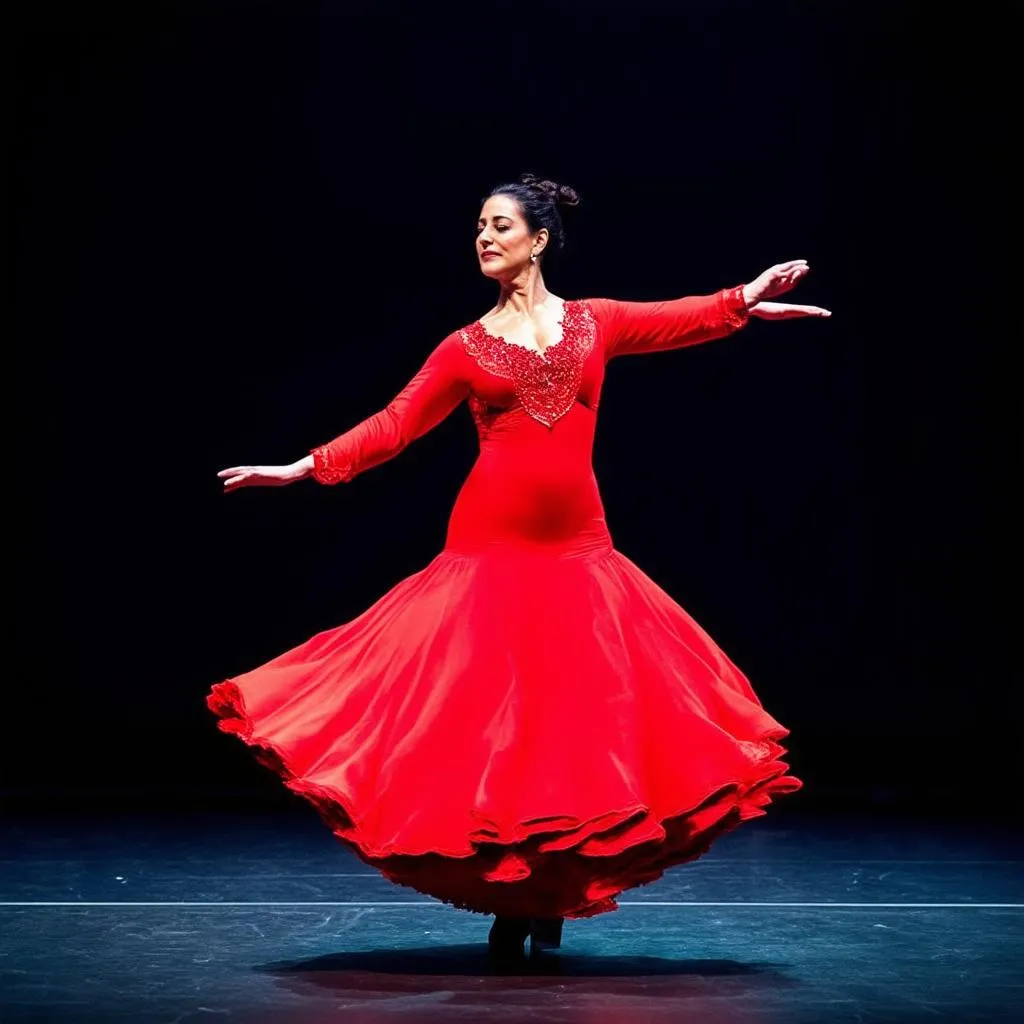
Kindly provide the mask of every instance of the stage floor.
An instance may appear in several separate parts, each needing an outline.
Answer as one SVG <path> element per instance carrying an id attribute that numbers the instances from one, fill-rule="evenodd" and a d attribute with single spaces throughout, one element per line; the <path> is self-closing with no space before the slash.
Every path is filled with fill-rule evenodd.
<path id="1" fill-rule="evenodd" d="M 1019 833 L 992 825 L 770 816 L 746 824 L 698 862 L 675 869 L 658 883 L 623 894 L 620 911 L 566 924 L 563 949 L 508 973 L 489 965 L 485 945 L 490 918 L 455 910 L 388 883 L 347 853 L 304 806 L 296 814 L 127 816 L 8 820 L 1 826 L 0 927 L 0 1022 L 318 1022 L 510 1022 L 613 1024 L 660 1022 L 827 1024 L 834 1022 L 999 1021 L 1020 1019 L 1024 1002 L 1024 841 Z"/>

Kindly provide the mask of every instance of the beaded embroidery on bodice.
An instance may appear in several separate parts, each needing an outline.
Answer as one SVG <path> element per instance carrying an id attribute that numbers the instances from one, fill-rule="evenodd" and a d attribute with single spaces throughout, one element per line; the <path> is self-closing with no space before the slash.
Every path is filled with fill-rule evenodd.
<path id="1" fill-rule="evenodd" d="M 546 348 L 543 353 L 505 340 L 489 333 L 479 320 L 459 332 L 467 352 L 484 371 L 512 382 L 516 397 L 528 415 L 550 428 L 571 409 L 577 398 L 582 380 L 584 365 L 595 344 L 596 326 L 593 314 L 586 302 L 576 300 L 564 302 L 561 341 Z M 470 400 L 470 407 L 478 426 L 487 422 L 488 406 L 474 395 Z"/>

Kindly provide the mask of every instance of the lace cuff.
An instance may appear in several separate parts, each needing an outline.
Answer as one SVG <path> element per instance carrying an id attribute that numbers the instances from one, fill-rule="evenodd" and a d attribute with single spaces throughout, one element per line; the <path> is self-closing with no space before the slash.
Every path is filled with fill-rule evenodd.
<path id="1" fill-rule="evenodd" d="M 317 482 L 326 485 L 332 485 L 351 480 L 354 475 L 350 464 L 337 462 L 329 445 L 323 445 L 312 449 L 310 453 L 314 459 L 313 477 Z"/>
<path id="2" fill-rule="evenodd" d="M 724 290 L 720 293 L 725 321 L 730 328 L 737 329 L 746 325 L 749 320 L 749 311 L 743 296 L 744 284 Z"/>

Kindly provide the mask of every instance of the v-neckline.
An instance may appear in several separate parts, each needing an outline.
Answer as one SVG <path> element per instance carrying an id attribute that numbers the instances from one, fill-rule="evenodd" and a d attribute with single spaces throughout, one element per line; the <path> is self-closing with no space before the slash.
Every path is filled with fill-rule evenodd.
<path id="1" fill-rule="evenodd" d="M 546 345 L 544 349 L 523 345 L 510 341 L 504 337 L 493 333 L 478 319 L 475 323 L 478 328 L 488 339 L 514 349 L 519 349 L 531 354 L 543 360 L 548 361 L 547 353 L 552 349 L 560 347 L 565 342 L 565 320 L 568 307 L 572 300 L 562 300 L 561 314 L 556 322 L 560 330 L 560 336 L 558 341 Z"/>

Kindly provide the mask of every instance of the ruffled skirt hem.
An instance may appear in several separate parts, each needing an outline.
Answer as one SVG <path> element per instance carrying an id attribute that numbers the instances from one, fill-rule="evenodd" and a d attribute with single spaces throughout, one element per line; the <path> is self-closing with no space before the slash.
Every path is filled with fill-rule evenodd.
<path id="1" fill-rule="evenodd" d="M 777 742 L 788 733 L 779 725 L 755 739 L 741 743 L 750 756 L 745 767 L 697 798 L 655 814 L 650 807 L 637 803 L 579 819 L 567 815 L 499 822 L 482 813 L 468 812 L 475 825 L 456 837 L 414 846 L 374 841 L 360 819 L 357 803 L 338 787 L 307 779 L 295 770 L 286 751 L 270 737 L 258 735 L 239 686 L 230 680 L 215 684 L 207 698 L 207 706 L 218 718 L 218 727 L 247 743 L 258 761 L 278 774 L 288 789 L 309 802 L 337 838 L 367 864 L 392 881 L 465 910 L 525 917 L 585 918 L 617 909 L 615 898 L 625 890 L 655 881 L 670 867 L 695 860 L 707 852 L 716 839 L 750 819 L 760 816 L 776 796 L 796 791 L 803 783 L 788 774 L 784 748 Z"/>

